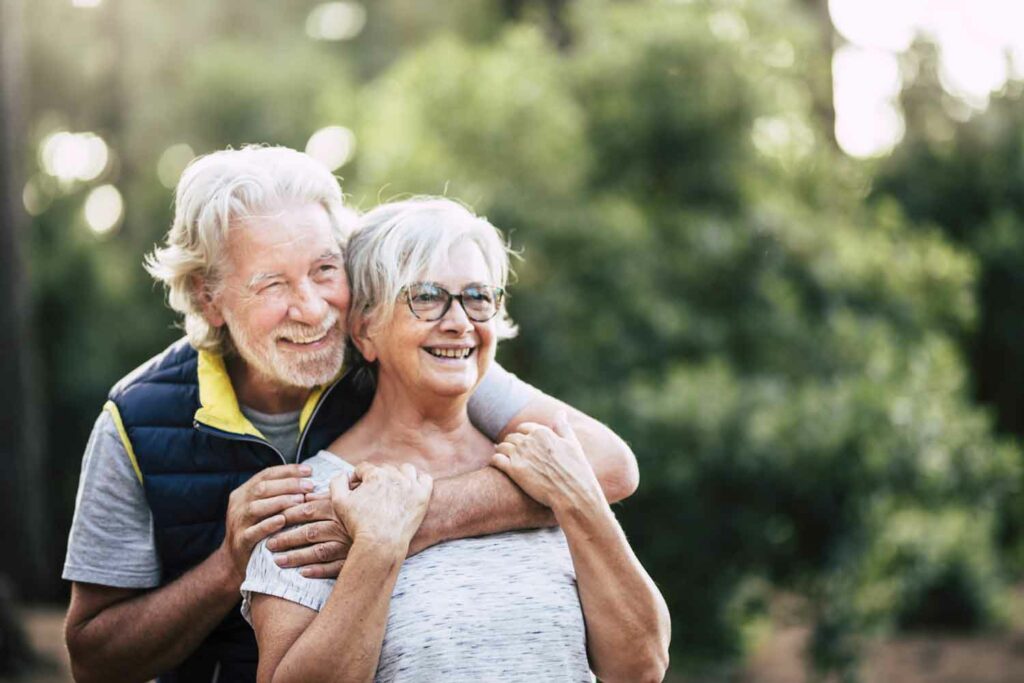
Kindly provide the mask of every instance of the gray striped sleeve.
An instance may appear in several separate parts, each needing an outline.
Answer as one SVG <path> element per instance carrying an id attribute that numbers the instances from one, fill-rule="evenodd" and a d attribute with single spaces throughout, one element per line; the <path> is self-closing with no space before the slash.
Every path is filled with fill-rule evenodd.
<path id="1" fill-rule="evenodd" d="M 330 595 L 335 583 L 335 579 L 312 579 L 302 576 L 298 568 L 281 568 L 274 562 L 274 554 L 266 547 L 267 539 L 263 539 L 254 549 L 247 567 L 246 577 L 241 587 L 242 599 L 241 614 L 251 625 L 251 594 L 258 593 L 275 596 L 297 603 L 320 612 Z M 305 462 L 313 468 L 310 478 L 314 482 L 316 492 L 328 490 L 332 478 L 355 470 L 350 464 L 328 452 L 323 451 Z"/>

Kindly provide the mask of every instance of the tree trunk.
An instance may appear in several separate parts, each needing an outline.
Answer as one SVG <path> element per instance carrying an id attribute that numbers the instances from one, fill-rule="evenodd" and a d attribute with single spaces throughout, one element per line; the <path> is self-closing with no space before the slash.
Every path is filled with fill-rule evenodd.
<path id="1" fill-rule="evenodd" d="M 13 585 L 14 594 L 19 598 L 39 599 L 54 582 L 51 577 L 55 569 L 45 565 L 45 546 L 48 531 L 44 520 L 45 498 L 50 488 L 44 485 L 42 477 L 43 431 L 39 417 L 38 386 L 34 380 L 27 281 L 22 241 L 27 223 L 21 200 L 24 164 L 23 143 L 26 134 L 22 109 L 23 93 L 23 0 L 0 0 L 0 382 L 0 461 L 5 471 L 0 479 L 0 517 L 3 521 L 5 550 L 0 557 L 0 575 L 5 575 Z"/>

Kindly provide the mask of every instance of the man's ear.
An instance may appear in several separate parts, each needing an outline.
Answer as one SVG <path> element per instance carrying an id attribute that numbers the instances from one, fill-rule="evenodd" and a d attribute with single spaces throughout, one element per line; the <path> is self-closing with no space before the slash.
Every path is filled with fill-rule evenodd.
<path id="1" fill-rule="evenodd" d="M 226 322 L 222 313 L 217 297 L 214 296 L 212 288 L 207 280 L 199 275 L 193 275 L 191 279 L 190 284 L 196 300 L 200 307 L 204 318 L 212 327 L 222 327 Z"/>

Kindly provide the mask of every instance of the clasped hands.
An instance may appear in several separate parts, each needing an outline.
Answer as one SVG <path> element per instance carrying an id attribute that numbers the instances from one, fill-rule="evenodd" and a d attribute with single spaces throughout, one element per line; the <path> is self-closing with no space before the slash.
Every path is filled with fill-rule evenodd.
<path id="1" fill-rule="evenodd" d="M 267 545 L 280 567 L 299 567 L 302 575 L 311 578 L 336 578 L 355 539 L 420 550 L 413 541 L 428 506 L 432 487 L 431 477 L 407 464 L 400 466 L 359 463 L 352 474 L 334 478 L 329 491 L 313 492 L 310 480 L 297 478 L 310 473 L 307 465 L 292 465 L 267 468 L 233 493 L 229 505 L 226 545 L 231 545 L 242 576 L 253 546 L 269 534 Z M 606 503 L 602 489 L 564 413 L 557 416 L 553 429 L 536 423 L 525 423 L 498 445 L 490 464 L 505 474 L 535 501 L 551 509 L 557 518 L 565 512 Z"/>

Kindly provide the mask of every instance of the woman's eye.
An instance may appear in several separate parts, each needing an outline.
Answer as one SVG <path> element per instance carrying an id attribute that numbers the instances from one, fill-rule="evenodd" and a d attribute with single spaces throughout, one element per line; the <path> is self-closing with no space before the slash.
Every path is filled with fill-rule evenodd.
<path id="1" fill-rule="evenodd" d="M 283 283 L 279 282 L 273 282 L 266 285 L 261 289 L 260 288 L 260 293 L 272 293 L 280 289 Z"/>

